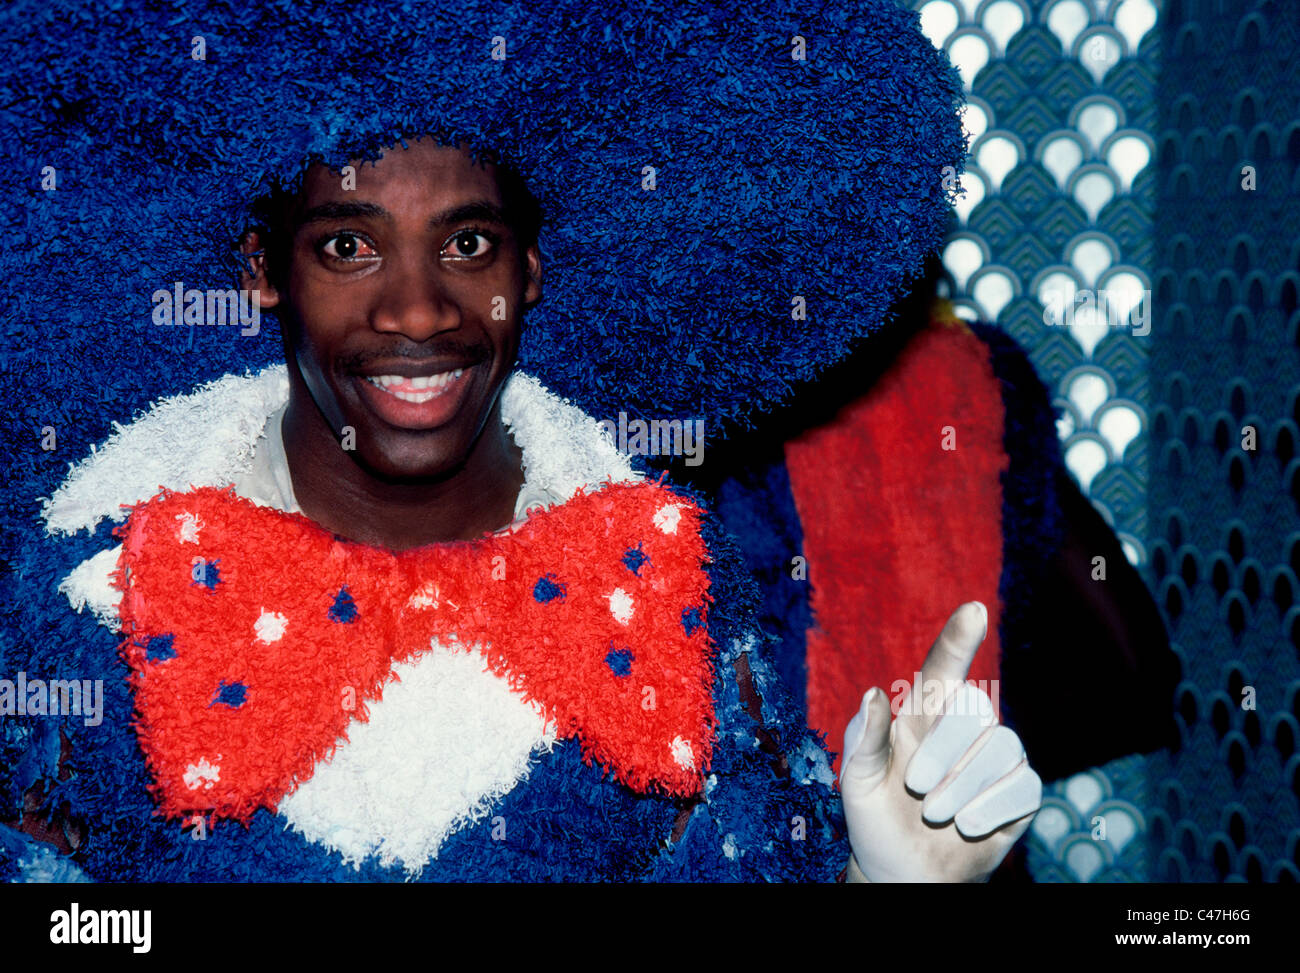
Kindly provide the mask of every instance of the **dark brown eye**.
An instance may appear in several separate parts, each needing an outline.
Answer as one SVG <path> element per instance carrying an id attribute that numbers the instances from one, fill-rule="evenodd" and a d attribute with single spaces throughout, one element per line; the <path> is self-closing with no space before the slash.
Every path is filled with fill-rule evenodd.
<path id="1" fill-rule="evenodd" d="M 485 256 L 490 252 L 495 241 L 490 236 L 483 232 L 474 230 L 463 230 L 453 235 L 448 241 L 444 248 L 444 255 L 455 258 L 471 258 Z"/>
<path id="2" fill-rule="evenodd" d="M 361 238 L 354 234 L 348 233 L 340 233 L 326 240 L 321 248 L 321 252 L 329 257 L 342 260 L 351 260 L 360 257 L 369 257 L 375 255 L 373 249 Z"/>

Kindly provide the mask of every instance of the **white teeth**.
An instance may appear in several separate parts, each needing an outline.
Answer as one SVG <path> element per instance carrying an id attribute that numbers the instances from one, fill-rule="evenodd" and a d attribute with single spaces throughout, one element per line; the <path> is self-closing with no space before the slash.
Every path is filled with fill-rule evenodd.
<path id="1" fill-rule="evenodd" d="M 464 368 L 429 376 L 406 377 L 395 375 L 365 376 L 367 380 L 402 400 L 414 403 L 421 403 L 429 401 L 443 392 L 450 382 L 460 378 L 464 372 Z M 405 385 L 408 389 L 391 389 L 396 385 Z"/>

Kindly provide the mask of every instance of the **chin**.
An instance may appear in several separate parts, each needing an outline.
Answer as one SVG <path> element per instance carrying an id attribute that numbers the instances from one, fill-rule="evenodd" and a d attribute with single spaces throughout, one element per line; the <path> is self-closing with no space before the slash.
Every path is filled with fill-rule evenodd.
<path id="1" fill-rule="evenodd" d="M 468 453 L 468 445 L 458 449 L 458 444 L 448 444 L 441 435 L 434 434 L 423 436 L 401 436 L 402 443 L 387 439 L 377 444 L 380 448 L 372 450 L 359 449 L 352 455 L 367 472 L 384 479 L 398 481 L 422 481 L 439 479 L 453 472 L 463 465 Z"/>

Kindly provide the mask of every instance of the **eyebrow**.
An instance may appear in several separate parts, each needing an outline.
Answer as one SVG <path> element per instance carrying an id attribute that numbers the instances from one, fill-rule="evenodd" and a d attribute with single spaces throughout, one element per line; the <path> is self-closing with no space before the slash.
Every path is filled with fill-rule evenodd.
<path id="1" fill-rule="evenodd" d="M 391 214 L 382 207 L 372 203 L 356 202 L 326 202 L 310 208 L 300 214 L 295 223 L 295 229 L 312 223 L 357 218 L 375 218 L 391 220 Z M 473 220 L 492 222 L 509 225 L 502 208 L 487 200 L 477 200 L 455 206 L 434 215 L 427 223 L 430 228 L 451 223 Z"/>

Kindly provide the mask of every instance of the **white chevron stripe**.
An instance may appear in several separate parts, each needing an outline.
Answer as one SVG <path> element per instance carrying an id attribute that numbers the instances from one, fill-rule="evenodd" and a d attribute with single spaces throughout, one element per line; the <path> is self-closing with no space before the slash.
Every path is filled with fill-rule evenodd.
<path id="1" fill-rule="evenodd" d="M 356 864 L 375 854 L 383 866 L 398 864 L 414 874 L 434 857 L 447 836 L 487 815 L 494 804 L 527 776 L 534 751 L 550 751 L 556 737 L 555 725 L 546 723 L 536 708 L 511 691 L 504 680 L 486 671 L 483 657 L 475 650 L 449 649 L 435 642 L 431 651 L 416 662 L 394 666 L 400 681 L 387 684 L 382 701 L 370 706 L 370 722 L 349 724 L 349 739 L 330 760 L 319 763 L 311 779 L 281 801 L 279 812 L 304 836 L 338 851 L 346 862 Z"/>

